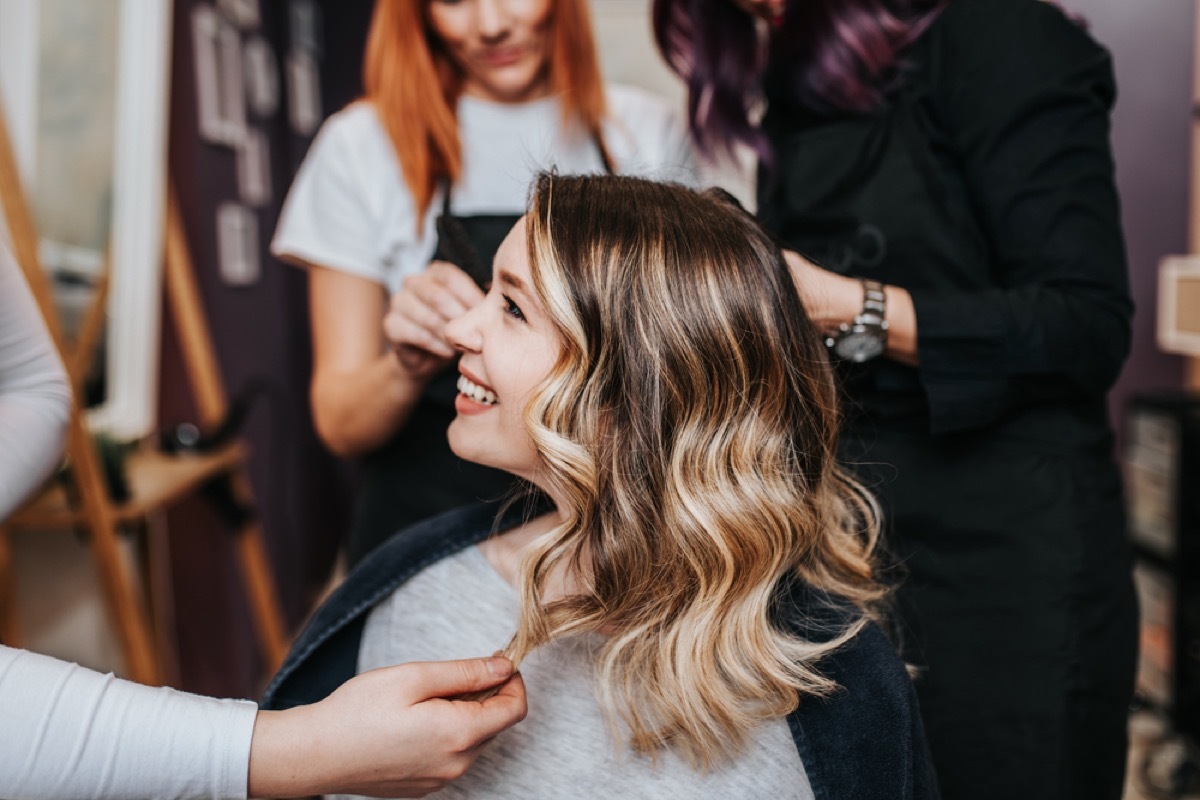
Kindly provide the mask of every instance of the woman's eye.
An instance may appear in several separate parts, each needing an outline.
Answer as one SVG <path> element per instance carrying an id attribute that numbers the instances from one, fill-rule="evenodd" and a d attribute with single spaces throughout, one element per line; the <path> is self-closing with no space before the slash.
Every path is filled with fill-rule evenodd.
<path id="1" fill-rule="evenodd" d="M 502 295 L 502 299 L 504 304 L 504 309 L 506 313 L 521 321 L 525 321 L 525 315 L 518 305 L 510 298 L 506 295 Z"/>

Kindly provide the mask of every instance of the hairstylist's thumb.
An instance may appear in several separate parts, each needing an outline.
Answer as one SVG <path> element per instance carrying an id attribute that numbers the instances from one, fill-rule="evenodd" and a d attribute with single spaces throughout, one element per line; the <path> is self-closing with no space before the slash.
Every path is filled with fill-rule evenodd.
<path id="1" fill-rule="evenodd" d="M 410 695 L 411 701 L 418 706 L 442 702 L 434 698 L 448 698 L 451 702 L 446 711 L 439 712 L 444 718 L 447 711 L 456 715 L 458 729 L 475 747 L 523 719 L 528 711 L 524 682 L 509 659 L 502 656 L 488 658 L 443 662 L 412 663 L 405 666 L 419 672 L 420 683 L 410 687 L 411 691 L 419 691 L 420 695 Z M 494 694 L 482 690 L 492 689 L 499 684 Z M 477 699 L 467 699 L 473 695 L 481 696 Z"/>
<path id="2" fill-rule="evenodd" d="M 452 698 L 459 695 L 491 688 L 510 678 L 514 671 L 512 661 L 502 656 L 441 662 L 415 662 L 405 666 L 410 672 L 410 700 L 415 703 L 434 698 Z"/>

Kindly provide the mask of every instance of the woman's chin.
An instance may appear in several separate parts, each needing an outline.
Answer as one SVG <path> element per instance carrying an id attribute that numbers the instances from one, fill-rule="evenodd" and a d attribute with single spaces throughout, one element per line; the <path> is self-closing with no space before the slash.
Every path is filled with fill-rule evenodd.
<path id="1" fill-rule="evenodd" d="M 448 427 L 447 436 L 451 451 L 458 457 L 467 461 L 474 461 L 469 444 L 469 440 L 462 428 L 462 417 L 457 415 Z"/>

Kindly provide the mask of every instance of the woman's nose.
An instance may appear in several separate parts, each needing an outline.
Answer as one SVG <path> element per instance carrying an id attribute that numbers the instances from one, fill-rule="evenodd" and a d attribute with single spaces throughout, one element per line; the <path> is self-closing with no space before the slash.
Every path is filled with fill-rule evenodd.
<path id="1" fill-rule="evenodd" d="M 507 0 L 478 0 L 477 10 L 478 16 L 478 25 L 480 36 L 487 41 L 494 41 L 502 38 L 508 34 L 511 24 L 511 19 L 507 7 Z"/>
<path id="2" fill-rule="evenodd" d="M 479 352 L 481 348 L 481 337 L 475 321 L 475 316 L 485 304 L 480 303 L 463 314 L 447 322 L 444 329 L 444 336 L 450 344 L 461 352 Z"/>

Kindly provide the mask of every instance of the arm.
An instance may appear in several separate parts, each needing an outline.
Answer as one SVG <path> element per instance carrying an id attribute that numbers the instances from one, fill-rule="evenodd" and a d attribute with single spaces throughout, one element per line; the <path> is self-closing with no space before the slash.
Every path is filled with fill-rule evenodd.
<path id="1" fill-rule="evenodd" d="M 249 788 L 251 796 L 274 797 L 340 792 L 391 797 L 420 797 L 463 775 L 488 739 L 523 719 L 526 709 L 524 686 L 519 675 L 512 677 L 512 664 L 505 658 L 440 663 L 414 663 L 362 673 L 320 702 L 283 711 L 259 712 L 249 764 Z M 480 703 L 435 699 L 489 688 L 505 680 L 498 694 Z"/>
<path id="2" fill-rule="evenodd" d="M 0 521 L 12 513 L 56 465 L 61 457 L 71 403 L 71 396 L 66 374 L 29 288 L 7 249 L 0 245 L 0 455 Z"/>
<path id="3" fill-rule="evenodd" d="M 309 271 L 310 316 L 314 365 L 310 390 L 315 427 L 325 444 L 338 455 L 354 455 L 374 448 L 386 441 L 407 419 L 427 381 L 427 376 L 410 372 L 385 347 L 381 326 L 387 303 L 382 287 L 366 278 L 332 269 L 313 266 Z"/>
<path id="4" fill-rule="evenodd" d="M 258 712 L 253 702 L 202 697 L 162 687 L 143 686 L 48 657 L 0 646 L 0 698 L 5 734 L 0 740 L 0 782 L 6 797 L 39 800 L 43 798 L 188 797 L 229 798 L 294 796 L 328 792 L 352 792 L 380 796 L 422 796 L 465 772 L 486 740 L 525 717 L 524 686 L 506 659 L 493 658 L 431 664 L 409 664 L 359 675 L 321 702 L 279 712 Z M 436 699 L 503 683 L 501 693 L 483 703 Z"/>
<path id="5" fill-rule="evenodd" d="M 384 287 L 393 284 L 396 274 L 418 272 L 406 279 L 402 291 L 422 280 L 427 238 L 433 234 L 429 215 L 417 231 L 419 214 L 404 183 L 391 144 L 370 107 L 359 103 L 336 114 L 322 128 L 298 172 L 287 197 L 271 247 L 273 255 L 309 271 L 310 309 L 315 362 L 311 392 L 316 429 L 327 446 L 340 455 L 353 455 L 379 447 L 404 424 L 428 381 L 454 353 L 430 343 L 430 336 L 409 343 L 403 336 L 389 338 L 403 359 L 387 351 L 382 325 L 389 306 Z M 464 296 L 471 302 L 483 295 L 471 284 Z M 447 304 L 439 297 L 426 302 L 444 311 Z"/>
<path id="6" fill-rule="evenodd" d="M 859 280 L 836 274 L 817 266 L 793 251 L 785 251 L 784 255 L 808 313 L 817 327 L 823 331 L 834 331 L 843 323 L 851 322 L 862 310 L 863 300 L 862 285 Z M 911 296 L 908 291 L 898 286 L 885 286 L 888 328 L 886 357 L 913 366 L 919 363 L 917 348 L 917 322 Z"/>
<path id="7" fill-rule="evenodd" d="M 5 797 L 29 800 L 122 797 L 182 797 L 245 798 L 247 756 L 257 707 L 251 702 L 212 699 L 133 683 L 41 655 L 0 646 L 0 700 L 4 733 L 0 738 L 0 783 Z"/>
<path id="8" fill-rule="evenodd" d="M 314 355 L 312 402 L 316 429 L 329 448 L 340 455 L 351 455 L 377 448 L 405 424 L 429 380 L 450 362 L 456 353 L 443 337 L 444 324 L 482 300 L 483 294 L 467 275 L 453 265 L 435 261 L 425 272 L 409 277 L 389 303 L 378 283 L 336 270 L 310 267 L 310 309 Z"/>
<path id="9" fill-rule="evenodd" d="M 990 245 L 994 287 L 966 292 L 947 287 L 909 288 L 917 321 L 921 371 L 935 431 L 963 430 L 988 425 L 1012 409 L 1031 404 L 1099 398 L 1115 382 L 1130 346 L 1132 311 L 1109 137 L 1109 114 L 1115 93 L 1109 55 L 1050 3 L 996 1 L 978 4 L 977 15 L 951 4 L 944 13 L 945 30 L 930 51 L 931 65 L 947 78 L 937 81 L 932 99 L 956 148 L 977 220 Z"/>
<path id="10" fill-rule="evenodd" d="M 921 53 L 930 76 L 930 104 L 954 151 L 954 160 L 971 198 L 971 209 L 989 248 L 986 289 L 963 289 L 951 276 L 931 284 L 888 287 L 889 358 L 919 367 L 934 432 L 950 432 L 987 426 L 1014 408 L 1042 402 L 1074 402 L 1100 397 L 1113 383 L 1129 350 L 1131 309 L 1109 139 L 1109 113 L 1114 93 L 1109 56 L 1050 3 L 987 0 L 947 6 Z M 831 328 L 854 317 L 862 303 L 858 281 L 827 273 L 791 254 L 788 259 L 814 320 Z"/>

